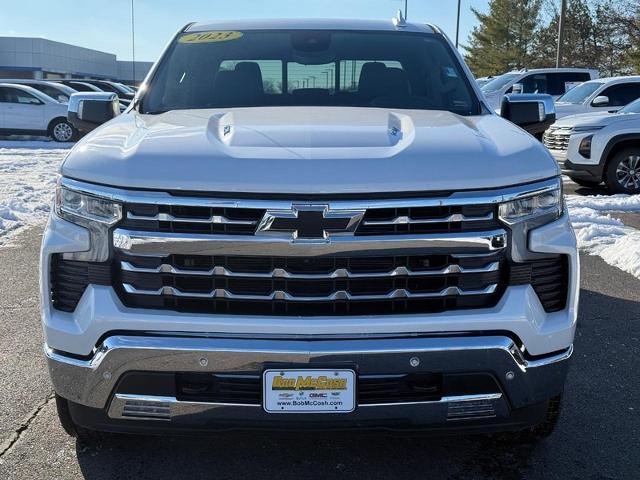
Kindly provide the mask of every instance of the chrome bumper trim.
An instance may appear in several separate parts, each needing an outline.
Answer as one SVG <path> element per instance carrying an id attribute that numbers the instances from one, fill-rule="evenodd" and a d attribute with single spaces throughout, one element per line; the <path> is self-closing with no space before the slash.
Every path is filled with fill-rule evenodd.
<path id="1" fill-rule="evenodd" d="M 165 421 L 170 421 L 176 417 L 183 417 L 187 415 L 199 415 L 223 407 L 236 407 L 252 409 L 261 408 L 261 404 L 246 404 L 211 402 L 180 401 L 174 397 L 146 395 L 125 394 L 117 393 L 109 405 L 108 417 L 115 419 Z M 443 397 L 439 400 L 411 402 L 368 404 L 358 405 L 357 409 L 368 409 L 374 407 L 398 407 L 423 405 L 446 409 L 446 420 L 488 418 L 496 416 L 497 403 L 503 398 L 501 393 L 452 396 Z"/>
<path id="2" fill-rule="evenodd" d="M 128 371 L 173 372 L 232 372 L 256 370 L 266 363 L 312 364 L 320 362 L 357 362 L 361 373 L 405 373 L 412 370 L 408 360 L 417 356 L 428 370 L 445 372 L 484 371 L 494 372 L 497 378 L 504 379 L 507 372 L 511 373 L 508 383 L 512 388 L 510 399 L 512 404 L 528 401 L 561 387 L 565 377 L 561 375 L 549 375 L 540 368 L 562 363 L 572 355 L 572 347 L 558 354 L 538 360 L 526 360 L 517 346 L 508 336 L 456 337 L 413 337 L 334 340 L 288 340 L 237 338 L 142 336 L 110 336 L 97 348 L 92 358 L 83 360 L 60 353 L 45 345 L 45 351 L 55 391 L 63 397 L 86 406 L 104 408 L 108 402 L 115 386 L 121 376 Z"/>
<path id="3" fill-rule="evenodd" d="M 135 255 L 166 256 L 172 254 L 199 255 L 220 255 L 301 256 L 313 257 L 327 255 L 371 256 L 373 254 L 382 254 L 389 255 L 418 253 L 422 254 L 437 253 L 444 253 L 448 254 L 497 251 L 506 248 L 507 240 L 506 230 L 500 229 L 484 232 L 449 234 L 386 236 L 334 236 L 327 240 L 317 241 L 294 241 L 290 236 L 260 236 L 208 234 L 182 234 L 136 231 L 132 231 L 119 228 L 113 232 L 113 245 L 118 250 Z"/>

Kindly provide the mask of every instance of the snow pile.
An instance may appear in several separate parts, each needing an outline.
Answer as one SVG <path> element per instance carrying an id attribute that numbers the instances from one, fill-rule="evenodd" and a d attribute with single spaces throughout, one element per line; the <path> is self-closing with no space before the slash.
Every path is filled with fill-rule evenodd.
<path id="1" fill-rule="evenodd" d="M 0 141 L 0 245 L 5 245 L 16 232 L 22 227 L 44 221 L 47 217 L 50 208 L 59 166 L 72 144 L 60 144 L 44 141 Z"/>
<path id="2" fill-rule="evenodd" d="M 600 256 L 609 264 L 640 278 L 640 231 L 630 227 L 625 226 L 623 222 L 607 211 L 632 212 L 640 212 L 640 195 L 623 195 L 582 197 L 574 195 L 566 196 L 566 198 L 572 224 L 575 231 L 579 247 L 591 254 Z"/>

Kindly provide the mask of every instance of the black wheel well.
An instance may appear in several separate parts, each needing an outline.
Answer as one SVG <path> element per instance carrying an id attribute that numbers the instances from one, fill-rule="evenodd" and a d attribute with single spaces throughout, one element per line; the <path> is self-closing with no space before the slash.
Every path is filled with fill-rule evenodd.
<path id="1" fill-rule="evenodd" d="M 603 173 L 603 177 L 606 177 L 610 161 L 610 160 L 614 158 L 616 154 L 625 149 L 632 147 L 638 147 L 640 150 L 640 137 L 632 138 L 621 140 L 614 144 L 606 153 L 606 157 L 604 165 Z"/>
<path id="2" fill-rule="evenodd" d="M 67 118 L 62 116 L 60 116 L 52 119 L 49 123 L 47 129 L 47 131 L 50 135 L 52 132 L 52 128 L 55 123 L 60 120 L 68 121 L 67 120 Z"/>

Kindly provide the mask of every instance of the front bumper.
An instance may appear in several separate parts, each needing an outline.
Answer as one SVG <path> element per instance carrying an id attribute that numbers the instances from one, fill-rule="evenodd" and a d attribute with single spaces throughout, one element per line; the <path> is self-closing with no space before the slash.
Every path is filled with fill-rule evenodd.
<path id="1" fill-rule="evenodd" d="M 44 347 L 55 391 L 71 402 L 71 413 L 77 423 L 86 427 L 114 431 L 193 430 L 226 428 L 312 426 L 327 428 L 369 427 L 422 429 L 427 427 L 462 429 L 521 428 L 543 421 L 546 401 L 562 392 L 572 347 L 538 359 L 526 359 L 514 341 L 506 335 L 485 336 L 383 338 L 320 340 L 175 337 L 153 336 L 113 336 L 106 339 L 90 359 L 82 360 Z M 343 364 L 355 365 L 359 375 L 388 375 L 423 372 L 447 375 L 484 374 L 493 376 L 497 388 L 468 395 L 463 392 L 427 401 L 367 404 L 358 406 L 354 412 L 337 415 L 308 414 L 282 415 L 266 413 L 259 404 L 225 403 L 182 401 L 164 391 L 153 392 L 153 385 L 142 393 L 123 389 L 119 382 L 127 372 L 168 373 L 193 372 L 206 373 L 261 372 L 266 365 L 295 365 L 299 368 Z M 419 358 L 418 366 L 413 366 L 409 359 Z"/>
<path id="2" fill-rule="evenodd" d="M 574 163 L 567 159 L 561 165 L 562 174 L 573 178 L 588 181 L 599 182 L 603 180 L 604 165 L 600 164 L 580 164 Z"/>

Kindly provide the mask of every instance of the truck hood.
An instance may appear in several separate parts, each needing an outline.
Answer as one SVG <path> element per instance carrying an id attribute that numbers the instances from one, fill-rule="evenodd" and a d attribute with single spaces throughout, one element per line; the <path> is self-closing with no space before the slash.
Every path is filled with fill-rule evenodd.
<path id="1" fill-rule="evenodd" d="M 551 177 L 559 173 L 557 165 L 546 149 L 530 135 L 514 125 L 494 115 L 463 117 L 447 112 L 435 111 L 337 107 L 262 107 L 224 110 L 183 110 L 154 115 L 143 115 L 133 112 L 123 114 L 92 132 L 76 145 L 62 165 L 62 175 L 75 179 L 118 187 L 183 191 L 313 194 L 377 193 L 438 191 L 493 188 L 529 182 Z"/>
<path id="2" fill-rule="evenodd" d="M 595 126 L 604 127 L 614 123 L 635 120 L 640 120 L 640 115 L 636 114 L 623 114 L 604 112 L 593 112 L 568 116 L 556 121 L 553 127 L 561 127 L 565 128 L 572 127 Z"/>

